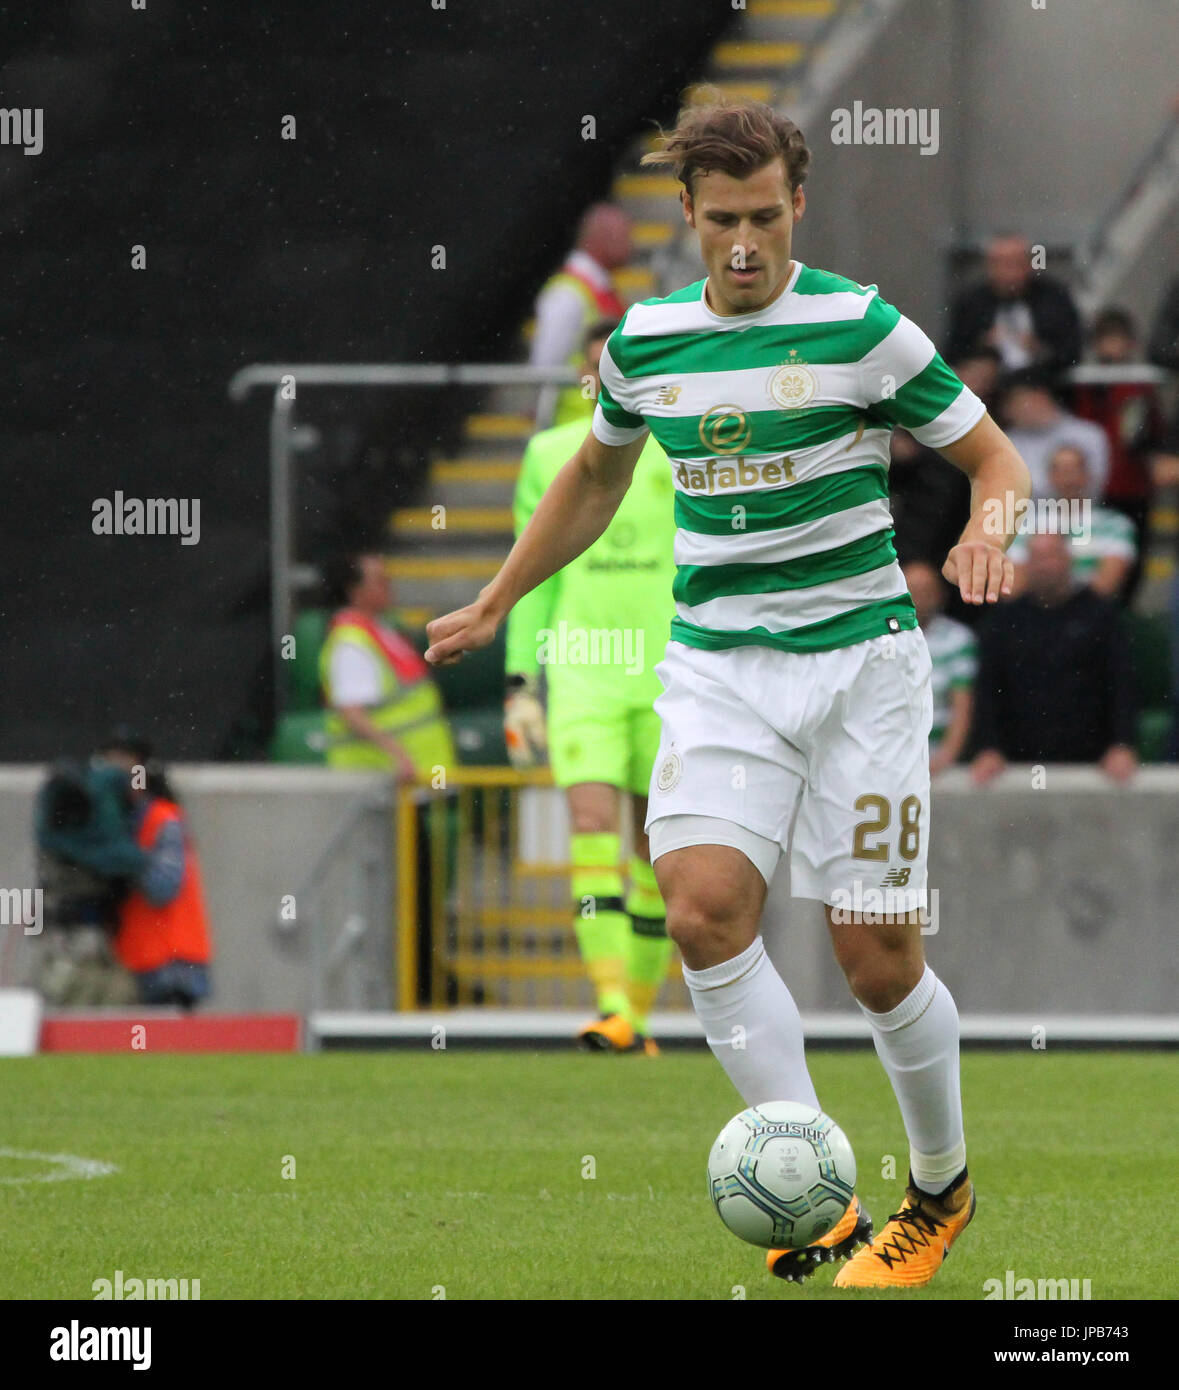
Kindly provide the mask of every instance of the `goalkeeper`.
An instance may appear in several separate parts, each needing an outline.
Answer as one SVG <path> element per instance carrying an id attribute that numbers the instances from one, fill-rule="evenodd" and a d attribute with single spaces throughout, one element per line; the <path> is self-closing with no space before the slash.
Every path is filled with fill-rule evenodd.
<path id="1" fill-rule="evenodd" d="M 671 593 L 675 570 L 673 484 L 667 457 L 651 436 L 638 461 L 633 482 L 608 528 L 590 548 L 519 601 L 510 614 L 506 642 L 505 736 L 512 763 L 521 768 L 542 761 L 547 747 L 554 783 L 566 791 L 570 820 L 574 926 L 582 958 L 595 989 L 600 1018 L 583 1028 L 578 1039 L 586 1049 L 658 1055 L 648 1033 L 649 1015 L 670 963 L 664 904 L 651 866 L 645 824 L 648 786 L 660 739 L 660 722 L 652 703 L 663 690 L 653 668 L 662 659 L 674 610 Z M 519 536 L 551 481 L 581 445 L 587 425 L 582 418 L 535 434 L 524 453 L 514 500 L 514 528 Z M 583 386 L 598 396 L 598 361 L 617 320 L 602 320 L 586 331 Z M 621 861 L 622 799 L 632 797 L 635 846 L 628 863 L 625 893 Z M 548 717 L 540 699 L 539 676 L 544 667 Z"/>

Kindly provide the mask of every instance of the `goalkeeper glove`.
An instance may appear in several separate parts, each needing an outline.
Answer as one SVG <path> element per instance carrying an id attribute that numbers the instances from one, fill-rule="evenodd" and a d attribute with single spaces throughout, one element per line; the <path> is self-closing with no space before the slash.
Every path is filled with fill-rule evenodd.
<path id="1" fill-rule="evenodd" d="M 510 761 L 514 767 L 523 769 L 541 765 L 547 760 L 547 739 L 544 709 L 540 699 L 538 685 L 535 679 L 519 675 L 508 676 L 504 707 L 505 741 Z"/>

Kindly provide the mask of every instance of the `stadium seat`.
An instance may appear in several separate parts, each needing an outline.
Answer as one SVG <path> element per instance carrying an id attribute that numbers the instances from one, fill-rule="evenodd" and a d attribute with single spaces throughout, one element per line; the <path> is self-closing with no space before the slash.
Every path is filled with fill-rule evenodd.
<path id="1" fill-rule="evenodd" d="M 321 710 L 304 710 L 285 714 L 278 720 L 269 750 L 272 760 L 283 763 L 320 764 L 325 763 L 325 712 Z"/>
<path id="2" fill-rule="evenodd" d="M 1171 701 L 1171 659 L 1167 615 L 1131 613 L 1127 616 L 1136 688 L 1141 709 L 1165 709 Z"/>
<path id="3" fill-rule="evenodd" d="M 320 704 L 319 655 L 323 644 L 330 615 L 327 609 L 311 608 L 300 612 L 293 625 L 293 635 L 295 639 L 295 657 L 289 664 L 288 681 L 288 709 L 293 712 L 318 711 Z"/>
<path id="4" fill-rule="evenodd" d="M 435 678 L 447 710 L 453 718 L 454 711 L 476 709 L 486 710 L 494 703 L 499 710 L 502 721 L 506 623 L 500 629 L 492 643 L 486 647 L 466 655 L 461 661 L 451 665 L 440 666 L 435 669 Z"/>
<path id="5" fill-rule="evenodd" d="M 1169 710 L 1153 708 L 1144 711 L 1139 715 L 1137 730 L 1137 749 L 1140 759 L 1144 762 L 1158 762 L 1166 760 L 1172 716 Z"/>
<path id="6" fill-rule="evenodd" d="M 460 762 L 464 765 L 491 766 L 507 766 L 509 762 L 504 737 L 502 700 L 480 708 L 463 708 L 450 713 L 449 720 Z"/>

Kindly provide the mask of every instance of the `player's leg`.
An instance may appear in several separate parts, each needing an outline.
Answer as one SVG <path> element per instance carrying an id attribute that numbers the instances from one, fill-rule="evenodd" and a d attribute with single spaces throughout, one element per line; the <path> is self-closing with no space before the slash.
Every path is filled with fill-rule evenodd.
<path id="1" fill-rule="evenodd" d="M 626 786 L 628 746 L 625 707 L 609 698 L 609 688 L 586 680 L 581 673 L 553 670 L 549 674 L 548 732 L 550 761 L 554 783 L 565 790 L 570 817 L 571 891 L 574 929 L 581 956 L 594 988 L 599 1016 L 578 1035 L 582 1046 L 606 1052 L 628 1050 L 635 1042 L 625 984 L 629 919 L 625 910 L 621 855 L 621 789 Z"/>
<path id="2" fill-rule="evenodd" d="M 925 962 L 918 911 L 926 907 L 926 857 L 929 823 L 928 735 L 930 718 L 928 650 L 919 631 L 910 631 L 822 655 L 816 677 L 838 693 L 809 750 L 815 772 L 800 807 L 791 860 L 796 892 L 824 900 L 835 954 L 851 990 L 872 1029 L 875 1048 L 896 1095 L 909 1142 L 913 1173 L 905 1208 L 836 1276 L 839 1287 L 928 1282 L 973 1210 L 973 1195 L 966 1172 L 959 1076 L 958 1018 L 952 997 Z"/>
<path id="3" fill-rule="evenodd" d="M 581 1031 L 583 1046 L 605 1051 L 630 1046 L 634 1039 L 626 986 L 627 951 L 630 925 L 624 904 L 621 865 L 620 794 L 617 788 L 600 782 L 582 782 L 565 788 L 571 828 L 570 839 L 571 884 L 575 931 L 581 957 L 594 987 L 600 1019 Z"/>
<path id="4" fill-rule="evenodd" d="M 632 1022 L 646 1055 L 656 1055 L 658 1050 L 650 1036 L 649 1017 L 667 974 L 673 946 L 666 929 L 666 909 L 650 859 L 649 841 L 645 828 L 647 809 L 647 792 L 660 741 L 660 720 L 650 707 L 632 709 L 629 720 L 631 758 L 628 784 L 631 790 L 634 843 L 628 866 L 628 887 L 624 905 L 630 922 L 626 959 L 626 986 Z"/>

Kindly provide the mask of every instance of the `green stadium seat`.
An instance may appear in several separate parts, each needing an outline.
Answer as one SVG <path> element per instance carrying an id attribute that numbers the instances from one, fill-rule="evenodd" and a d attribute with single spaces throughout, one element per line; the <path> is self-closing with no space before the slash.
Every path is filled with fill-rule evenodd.
<path id="1" fill-rule="evenodd" d="M 461 765 L 496 766 L 509 766 L 503 730 L 503 700 L 480 708 L 464 708 L 450 712 L 449 721 Z"/>
<path id="2" fill-rule="evenodd" d="M 325 731 L 326 713 L 321 710 L 291 712 L 282 716 L 278 720 L 269 750 L 272 760 L 283 763 L 306 764 L 325 764 Z"/>
<path id="3" fill-rule="evenodd" d="M 506 627 L 504 623 L 493 642 L 486 647 L 467 654 L 457 664 L 435 667 L 434 675 L 448 713 L 452 715 L 459 710 L 486 709 L 496 704 L 502 718 Z"/>
<path id="4" fill-rule="evenodd" d="M 1126 615 L 1139 705 L 1141 709 L 1165 709 L 1171 702 L 1171 662 L 1168 617 L 1162 614 L 1142 614 L 1132 612 Z"/>
<path id="5" fill-rule="evenodd" d="M 1170 711 L 1165 709 L 1148 709 L 1140 713 L 1137 730 L 1137 749 L 1140 759 L 1144 762 L 1159 762 L 1165 760 L 1172 717 Z"/>
<path id="6" fill-rule="evenodd" d="M 318 710 L 320 703 L 319 658 L 330 616 L 329 609 L 313 608 L 300 612 L 293 625 L 293 635 L 295 639 L 295 656 L 288 664 L 288 681 L 286 707 L 293 712 Z"/>

